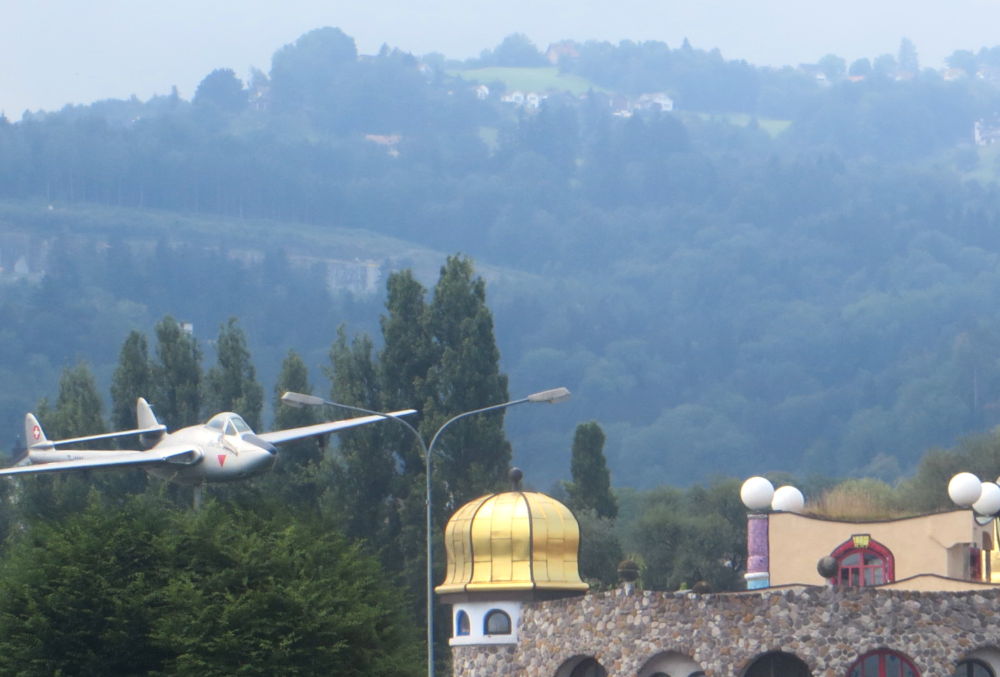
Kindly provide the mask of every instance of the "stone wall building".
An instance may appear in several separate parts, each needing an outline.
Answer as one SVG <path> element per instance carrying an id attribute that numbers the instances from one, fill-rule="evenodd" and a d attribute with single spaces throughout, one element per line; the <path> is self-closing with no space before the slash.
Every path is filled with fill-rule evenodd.
<path id="1" fill-rule="evenodd" d="M 750 515 L 766 526 L 749 545 L 766 568 L 749 582 L 768 586 L 743 592 L 713 593 L 635 591 L 630 584 L 611 592 L 588 594 L 575 569 L 580 530 L 568 509 L 545 495 L 516 491 L 482 497 L 460 509 L 447 527 L 448 576 L 437 592 L 453 609 L 452 667 L 456 677 L 515 675 L 549 677 L 996 677 L 1000 674 L 1000 626 L 995 613 L 1000 604 L 1000 587 L 990 582 L 991 527 L 979 524 L 968 510 L 877 522 L 836 522 L 780 512 Z"/>

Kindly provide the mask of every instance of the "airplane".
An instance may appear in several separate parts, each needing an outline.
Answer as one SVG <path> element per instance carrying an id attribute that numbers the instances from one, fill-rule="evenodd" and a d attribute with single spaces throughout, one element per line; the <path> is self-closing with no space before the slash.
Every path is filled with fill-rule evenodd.
<path id="1" fill-rule="evenodd" d="M 140 467 L 152 475 L 174 483 L 196 486 L 195 503 L 199 503 L 200 487 L 207 483 L 236 481 L 258 475 L 270 469 L 275 462 L 278 444 L 309 437 L 313 437 L 387 419 L 385 415 L 372 415 L 256 434 L 240 415 L 232 412 L 220 412 L 206 422 L 167 433 L 166 426 L 158 422 L 148 402 L 140 397 L 136 403 L 137 429 L 59 440 L 48 440 L 36 417 L 29 412 L 25 418 L 25 437 L 28 451 L 20 464 L 0 470 L 0 475 L 15 475 L 117 467 Z M 126 436 L 138 436 L 144 451 L 59 449 L 69 445 L 83 444 Z M 417 413 L 414 409 L 389 412 L 387 416 L 403 416 Z"/>

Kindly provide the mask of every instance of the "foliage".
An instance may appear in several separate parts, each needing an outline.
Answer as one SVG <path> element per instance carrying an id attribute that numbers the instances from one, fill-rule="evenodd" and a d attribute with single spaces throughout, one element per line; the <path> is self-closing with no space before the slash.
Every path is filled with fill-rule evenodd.
<path id="1" fill-rule="evenodd" d="M 129 333 L 120 351 L 118 365 L 113 375 L 110 389 L 112 405 L 111 416 L 111 425 L 114 430 L 124 430 L 134 428 L 138 425 L 135 412 L 136 402 L 139 397 L 150 398 L 152 383 L 152 371 L 148 354 L 148 344 L 146 336 L 134 330 Z"/>
<path id="2" fill-rule="evenodd" d="M 604 432 L 596 421 L 580 424 L 576 428 L 572 447 L 571 468 L 572 482 L 567 485 L 571 508 L 578 511 L 593 510 L 599 518 L 613 519 L 617 516 L 618 508 L 614 496 L 611 491 L 610 478 L 603 452 L 605 437 Z"/>
<path id="3" fill-rule="evenodd" d="M 421 429 L 427 436 L 458 414 L 508 401 L 507 376 L 500 371 L 499 354 L 494 337 L 492 315 L 485 302 L 485 281 L 475 276 L 471 259 L 451 255 L 442 267 L 426 319 L 436 358 L 426 377 L 431 395 L 425 406 Z M 504 483 L 510 466 L 511 449 L 503 431 L 504 411 L 500 410 L 468 418 L 449 426 L 448 433 L 435 448 L 437 474 L 446 485 L 451 505 L 456 508 L 475 497 L 496 489 Z"/>
<path id="4" fill-rule="evenodd" d="M 166 313 L 209 329 L 237 315 L 255 351 L 261 382 L 273 383 L 290 345 L 311 365 L 320 363 L 339 323 L 375 335 L 374 310 L 384 299 L 318 285 L 337 261 L 376 260 L 381 275 L 412 265 L 418 283 L 432 285 L 441 251 L 470 253 L 490 282 L 495 336 L 513 392 L 563 384 L 574 390 L 573 410 L 554 411 L 543 426 L 511 420 L 511 435 L 529 477 L 543 483 L 557 478 L 565 459 L 532 450 L 557 447 L 551 428 L 574 426 L 584 412 L 597 412 L 610 438 L 604 453 L 619 485 L 702 482 L 719 466 L 743 475 L 773 469 L 843 476 L 871 474 L 891 483 L 913 471 L 923 451 L 1000 424 L 1000 364 L 994 359 L 1000 331 L 991 303 L 1000 288 L 996 262 L 1000 216 L 995 149 L 971 145 L 973 125 L 996 126 L 998 48 L 954 53 L 948 75 L 919 67 L 915 46 L 903 41 L 896 55 L 870 55 L 845 67 L 835 53 L 808 67 L 758 68 L 688 44 L 625 41 L 560 45 L 559 72 L 595 84 L 582 98 L 552 92 L 534 111 L 475 94 L 476 83 L 458 78 L 441 59 L 419 60 L 390 47 L 361 59 L 352 38 L 331 27 L 309 33 L 275 54 L 269 74 L 256 73 L 244 89 L 231 73 L 210 74 L 191 104 L 177 95 L 95 103 L 0 124 L 0 232 L 2 236 L 0 371 L 8 386 L 0 397 L 0 426 L 12 441 L 25 409 L 56 386 L 62 367 L 84 355 L 102 387 L 113 373 L 121 340 L 131 329 L 149 332 Z M 245 93 L 253 105 L 208 113 L 209 92 Z M 416 448 L 397 430 L 406 475 L 423 472 Z M 392 406 L 421 406 L 437 397 L 427 380 Z M 170 403 L 150 388 L 149 400 L 176 427 Z M 670 97 L 674 110 L 666 112 L 638 97 L 654 93 Z M 420 337 L 412 335 L 416 365 L 426 359 Z M 126 404 L 114 402 L 113 420 L 125 417 Z M 543 67 L 505 69 L 536 76 Z"/>
<path id="5" fill-rule="evenodd" d="M 153 365 L 153 402 L 157 409 L 159 419 L 172 429 L 193 425 L 201 419 L 201 351 L 194 337 L 188 334 L 174 318 L 167 316 L 156 325 L 157 344 L 155 361 Z"/>
<path id="6" fill-rule="evenodd" d="M 633 553 L 642 563 L 642 585 L 648 589 L 675 589 L 688 588 L 704 580 L 712 590 L 735 590 L 744 587 L 740 574 L 743 569 L 746 545 L 746 512 L 739 500 L 739 482 L 725 479 L 707 487 L 695 486 L 685 490 L 668 487 L 627 495 L 618 521 L 622 534 L 622 545 L 625 552 Z"/>
<path id="7" fill-rule="evenodd" d="M 220 329 L 216 347 L 218 364 L 209 370 L 204 379 L 204 392 L 202 399 L 209 415 L 223 411 L 232 411 L 241 415 L 252 429 L 261 429 L 261 414 L 263 406 L 263 389 L 256 379 L 256 370 L 251 360 L 245 334 L 239 326 L 236 318 L 230 318 Z"/>
<path id="8" fill-rule="evenodd" d="M 347 544 L 331 525 L 292 518 L 289 512 L 264 508 L 234 510 L 210 501 L 197 515 L 175 509 L 149 494 L 114 507 L 93 494 L 85 510 L 61 520 L 35 523 L 3 553 L 0 601 L 0 670 L 6 674 L 151 674 L 246 675 L 285 674 L 405 675 L 418 673 L 419 640 L 402 616 L 400 598 L 384 578 L 377 564 Z"/>

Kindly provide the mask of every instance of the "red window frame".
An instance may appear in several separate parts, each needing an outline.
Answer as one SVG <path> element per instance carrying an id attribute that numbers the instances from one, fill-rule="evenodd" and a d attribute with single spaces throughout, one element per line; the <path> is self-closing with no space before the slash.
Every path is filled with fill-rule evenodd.
<path id="1" fill-rule="evenodd" d="M 847 677 L 920 677 L 920 672 L 908 657 L 901 653 L 887 649 L 879 649 L 863 655 L 852 664 L 847 673 Z"/>
<path id="2" fill-rule="evenodd" d="M 839 562 L 837 574 L 828 581 L 833 585 L 848 585 L 858 587 L 888 583 L 895 581 L 894 556 L 888 548 L 872 539 L 867 538 L 867 544 L 862 547 L 857 544 L 857 539 L 852 538 L 836 548 L 830 555 Z M 845 565 L 844 561 L 853 557 L 857 555 L 857 562 Z"/>

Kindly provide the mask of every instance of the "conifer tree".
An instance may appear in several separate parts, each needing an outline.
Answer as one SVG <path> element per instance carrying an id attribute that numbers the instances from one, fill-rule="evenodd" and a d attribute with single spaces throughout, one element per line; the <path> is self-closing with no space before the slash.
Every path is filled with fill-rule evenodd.
<path id="1" fill-rule="evenodd" d="M 105 433 L 106 429 L 101 412 L 102 407 L 101 400 L 92 371 L 86 363 L 82 362 L 73 367 L 64 369 L 60 379 L 59 391 L 54 409 L 48 410 L 44 405 L 39 408 L 39 414 L 49 439 L 58 439 Z"/>
<path id="2" fill-rule="evenodd" d="M 391 274 L 387 282 L 386 314 L 380 320 L 384 344 L 378 360 L 381 407 L 385 410 L 408 408 L 422 409 L 429 395 L 427 380 L 434 358 L 434 351 L 427 325 L 426 289 L 413 277 L 412 271 L 407 270 Z M 391 439 L 394 433 L 399 442 L 403 474 L 411 477 L 423 473 L 425 460 L 421 449 L 410 432 L 398 425 L 386 435 Z M 410 422 L 416 426 L 419 419 L 411 417 Z"/>
<path id="3" fill-rule="evenodd" d="M 450 256 L 441 271 L 428 314 L 428 330 L 432 338 L 436 362 L 427 375 L 430 399 L 426 402 L 422 429 L 428 437 L 449 418 L 463 412 L 508 401 L 507 376 L 499 371 L 499 351 L 495 343 L 492 315 L 485 302 L 485 282 L 474 274 L 472 262 L 467 257 Z M 450 504 L 456 507 L 479 495 L 496 489 L 504 485 L 511 458 L 511 449 L 503 430 L 504 411 L 500 410 L 459 421 L 449 428 L 436 446 L 433 473 L 446 484 Z"/>
<path id="4" fill-rule="evenodd" d="M 318 417 L 316 408 L 306 407 L 294 407 L 284 404 L 281 400 L 282 394 L 288 391 L 312 394 L 312 386 L 309 382 L 307 365 L 296 351 L 290 351 L 282 363 L 274 392 L 274 429 L 282 429 L 310 425 L 317 422 Z M 289 465 L 302 465 L 318 463 L 322 457 L 322 446 L 317 440 L 302 440 L 284 445 L 281 454 L 281 469 L 287 470 Z"/>
<path id="5" fill-rule="evenodd" d="M 239 326 L 236 318 L 231 318 L 221 326 L 217 342 L 217 364 L 208 371 L 205 380 L 204 402 L 210 416 L 223 410 L 239 413 L 254 430 L 260 429 L 263 400 L 263 389 L 256 379 L 256 374 L 247 345 L 245 334 Z"/>
<path id="6" fill-rule="evenodd" d="M 152 372 L 148 352 L 148 342 L 144 335 L 136 331 L 131 331 L 120 350 L 119 363 L 112 377 L 111 390 L 111 424 L 114 430 L 130 429 L 136 426 L 135 404 L 138 397 L 151 398 Z"/>
<path id="7" fill-rule="evenodd" d="M 610 477 L 603 451 L 605 440 L 604 432 L 596 421 L 577 425 L 572 446 L 571 465 L 572 482 L 566 486 L 570 499 L 570 506 L 575 510 L 593 510 L 598 517 L 612 519 L 617 516 L 618 509 L 616 500 L 610 489 Z"/>
<path id="8" fill-rule="evenodd" d="M 200 421 L 201 401 L 200 385 L 201 381 L 201 352 L 194 337 L 184 331 L 181 326 L 174 318 L 167 316 L 157 324 L 155 329 L 157 338 L 156 360 L 152 366 L 153 384 L 153 404 L 159 418 L 172 429 L 192 425 Z"/>
<path id="9" fill-rule="evenodd" d="M 386 505 L 392 493 L 395 465 L 391 449 L 385 442 L 384 436 L 386 429 L 398 425 L 390 421 L 383 424 L 346 430 L 338 435 L 340 481 L 337 485 L 336 491 L 345 523 L 345 532 L 354 538 L 367 537 L 377 546 L 381 540 L 379 532 L 385 524 Z M 332 382 L 331 397 L 333 401 L 370 410 L 379 410 L 379 394 L 371 339 L 366 335 L 359 335 L 349 342 L 342 326 L 330 351 L 331 367 L 328 373 Z"/>

